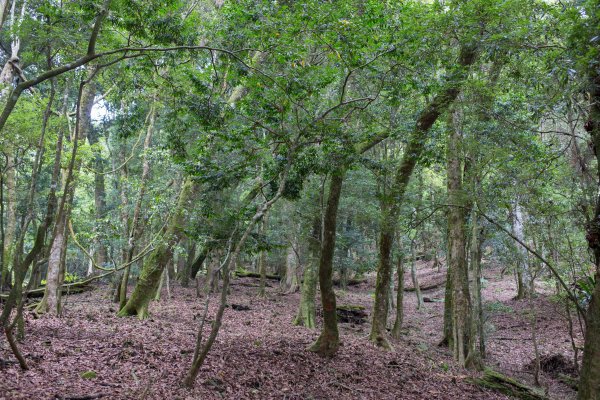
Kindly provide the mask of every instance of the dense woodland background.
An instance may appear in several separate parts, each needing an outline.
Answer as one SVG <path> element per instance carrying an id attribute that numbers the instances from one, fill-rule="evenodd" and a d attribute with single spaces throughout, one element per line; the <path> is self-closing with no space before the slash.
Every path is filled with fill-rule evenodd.
<path id="1" fill-rule="evenodd" d="M 0 319 L 5 340 L 0 342 L 0 398 L 431 398 L 557 398 L 600 399 L 600 152 L 600 6 L 599 0 L 271 1 L 249 0 L 86 0 L 82 1 L 0 0 L 0 180 Z M 510 358 L 520 361 L 524 374 L 507 367 Z"/>

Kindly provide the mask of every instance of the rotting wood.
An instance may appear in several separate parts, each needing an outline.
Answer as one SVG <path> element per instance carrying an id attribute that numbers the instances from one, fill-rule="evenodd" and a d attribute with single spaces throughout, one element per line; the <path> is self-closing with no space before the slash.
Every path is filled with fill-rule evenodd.
<path id="1" fill-rule="evenodd" d="M 489 368 L 485 370 L 483 377 L 470 380 L 479 386 L 497 391 L 504 394 L 523 400 L 549 400 L 546 396 L 538 390 L 522 383 L 513 378 L 504 375 Z"/>

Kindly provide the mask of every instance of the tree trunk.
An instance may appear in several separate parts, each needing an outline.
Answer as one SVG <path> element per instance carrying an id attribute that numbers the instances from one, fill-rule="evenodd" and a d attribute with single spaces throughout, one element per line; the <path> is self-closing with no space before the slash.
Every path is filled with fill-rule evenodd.
<path id="1" fill-rule="evenodd" d="M 187 178 L 183 183 L 177 204 L 168 224 L 165 234 L 164 240 L 145 258 L 138 281 L 131 296 L 123 308 L 119 311 L 118 316 L 128 316 L 137 315 L 139 319 L 144 319 L 148 317 L 148 306 L 157 288 L 164 268 L 172 256 L 172 248 L 178 243 L 183 232 L 184 216 L 194 190 L 194 185 L 191 179 Z"/>
<path id="2" fill-rule="evenodd" d="M 297 272 L 299 267 L 298 260 L 294 247 L 297 246 L 296 243 L 292 243 L 287 247 L 286 264 L 286 277 L 283 290 L 287 293 L 295 293 L 298 289 L 298 285 Z"/>
<path id="3" fill-rule="evenodd" d="M 596 269 L 595 274 L 595 284 L 586 315 L 586 326 L 583 356 L 580 378 L 578 396 L 578 400 L 600 400 L 600 394 L 600 185 L 599 185 L 593 220 L 588 223 L 586 237 L 589 247 L 593 254 Z M 591 68 L 590 79 L 591 88 L 590 99 L 591 99 L 589 120 L 586 126 L 591 128 L 589 130 L 595 151 L 597 163 L 597 179 L 600 179 L 600 75 L 596 68 Z M 595 19 L 597 22 L 599 16 L 595 15 Z M 598 12 L 597 6 L 594 12 Z"/>
<path id="4" fill-rule="evenodd" d="M 97 70 L 97 66 L 90 66 L 87 73 L 88 81 L 80 83 L 77 110 L 78 116 L 73 139 L 73 148 L 64 186 L 64 194 L 58 212 L 57 220 L 52 241 L 48 265 L 47 282 L 44 297 L 35 309 L 38 314 L 48 312 L 55 315 L 60 315 L 61 289 L 66 271 L 66 266 L 65 262 L 68 237 L 66 229 L 69 222 L 76 186 L 76 177 L 79 173 L 82 161 L 77 152 L 79 146 L 83 144 L 92 128 L 91 115 L 96 90 L 96 86 L 92 80 Z"/>
<path id="5" fill-rule="evenodd" d="M 523 299 L 532 295 L 531 288 L 532 279 L 530 269 L 527 251 L 522 246 L 518 246 L 517 277 L 517 292 L 516 299 Z M 513 231 L 516 237 L 523 242 L 525 242 L 524 233 L 524 216 L 518 200 L 515 203 L 513 217 Z"/>
<path id="6" fill-rule="evenodd" d="M 448 84 L 427 106 L 420 114 L 398 167 L 388 198 L 383 201 L 385 205 L 382 210 L 379 243 L 379 256 L 373 313 L 372 326 L 369 338 L 374 344 L 387 348 L 391 347 L 386 338 L 387 334 L 386 330 L 388 309 L 388 299 L 389 281 L 391 277 L 391 251 L 400 209 L 402 205 L 405 192 L 415 167 L 424 150 L 429 131 L 440 115 L 452 104 L 459 94 L 461 85 L 467 76 L 467 67 L 473 64 L 476 58 L 475 49 L 469 46 L 461 47 L 458 66 L 450 74 L 447 80 Z"/>
<path id="7" fill-rule="evenodd" d="M 322 356 L 333 356 L 337 351 L 339 347 L 339 333 L 337 323 L 336 300 L 332 279 L 333 269 L 333 261 L 335 249 L 337 214 L 345 172 L 338 170 L 333 173 L 331 178 L 329 195 L 323 221 L 323 225 L 321 251 L 319 266 L 319 284 L 321 292 L 321 299 L 323 310 L 323 325 L 321 333 L 317 340 L 309 349 L 317 353 Z"/>
<path id="8" fill-rule="evenodd" d="M 11 273 L 11 267 L 13 259 L 13 253 L 16 229 L 17 217 L 17 213 L 16 202 L 17 198 L 16 191 L 16 169 L 14 151 L 11 146 L 7 146 L 6 151 L 6 172 L 4 181 L 6 182 L 6 191 L 4 196 L 6 200 L 6 226 L 4 230 L 3 243 L 4 242 L 2 271 L 0 279 L 0 290 L 12 284 Z"/>
<path id="9" fill-rule="evenodd" d="M 404 281 L 403 255 L 402 253 L 398 256 L 397 265 L 397 277 L 398 281 L 396 297 L 396 316 L 394 324 L 391 335 L 395 339 L 399 339 L 401 334 L 401 330 L 403 322 L 403 303 Z"/>
<path id="10" fill-rule="evenodd" d="M 447 154 L 447 182 L 448 198 L 450 205 L 448 211 L 448 264 L 450 265 L 448 279 L 452 280 L 452 332 L 454 357 L 460 365 L 468 367 L 479 365 L 478 357 L 474 350 L 473 309 L 470 295 L 467 256 L 466 251 L 467 203 L 463 185 L 461 152 L 462 134 L 459 128 L 458 113 L 455 112 L 451 121 L 453 126 L 449 130 Z"/>
<path id="11" fill-rule="evenodd" d="M 471 263 L 472 285 L 473 318 L 474 326 L 473 332 L 476 332 L 479 340 L 479 347 L 478 351 L 481 358 L 485 358 L 486 351 L 485 346 L 485 341 L 484 320 L 481 289 L 482 272 L 481 269 L 482 249 L 483 241 L 481 229 L 479 222 L 479 216 L 475 210 L 477 206 L 474 206 L 471 216 L 472 229 L 471 242 Z"/>
<path id="12" fill-rule="evenodd" d="M 88 136 L 88 140 L 94 155 L 94 194 L 95 214 L 96 220 L 94 228 L 94 249 L 93 254 L 95 259 L 95 263 L 100 266 L 105 266 L 108 260 L 107 251 L 102 239 L 102 229 L 98 229 L 101 225 L 106 213 L 106 205 L 105 176 L 104 171 L 105 161 L 102 157 L 102 153 L 99 147 L 99 142 L 100 136 L 98 130 L 91 129 Z M 93 270 L 90 274 L 93 274 Z"/>
<path id="13" fill-rule="evenodd" d="M 221 250 L 220 249 L 213 251 L 211 256 L 207 262 L 206 274 L 205 285 L 205 293 L 207 294 L 214 293 L 218 292 L 219 286 L 219 276 L 220 270 L 219 270 L 221 254 Z"/>
<path id="14" fill-rule="evenodd" d="M 265 288 L 266 286 L 267 264 L 267 251 L 261 250 L 258 256 L 258 267 L 260 276 L 259 289 L 259 297 L 266 297 L 266 292 Z M 260 223 L 259 228 L 259 234 L 264 238 L 266 238 L 266 234 L 268 214 L 266 212 Z"/>
<path id="15" fill-rule="evenodd" d="M 304 326 L 311 329 L 316 328 L 316 313 L 315 300 L 320 250 L 321 222 L 321 215 L 317 215 L 313 221 L 312 233 L 309 238 L 309 260 L 304 271 L 302 285 L 301 296 L 298 313 L 294 321 L 294 325 Z"/>
<path id="16" fill-rule="evenodd" d="M 125 306 L 127 299 L 128 280 L 131 268 L 130 264 L 134 256 L 134 252 L 143 233 L 143 224 L 141 223 L 142 211 L 142 205 L 145 194 L 150 171 L 150 166 L 148 154 L 150 150 L 155 123 L 156 115 L 156 97 L 150 108 L 147 119 L 148 123 L 143 150 L 142 173 L 140 179 L 140 185 L 134 210 L 130 226 L 128 223 L 128 216 L 126 211 L 127 201 L 126 190 L 124 186 L 127 175 L 127 169 L 123 169 L 124 178 L 121 189 L 122 205 L 122 212 L 121 216 L 123 223 L 124 233 L 127 240 L 126 248 L 123 252 L 123 262 L 128 265 L 125 269 L 120 286 L 119 301 L 121 310 Z"/>
<path id="17" fill-rule="evenodd" d="M 417 310 L 420 310 L 424 305 L 423 297 L 421 291 L 416 268 L 416 255 L 415 244 L 414 239 L 411 243 L 411 276 L 417 300 Z"/>
<path id="18" fill-rule="evenodd" d="M 198 273 L 205 261 L 212 247 L 209 243 L 206 243 L 198 255 L 194 260 L 190 268 L 190 277 L 191 279 L 195 279 Z"/>
<path id="19" fill-rule="evenodd" d="M 178 270 L 179 277 L 182 287 L 189 287 L 189 284 L 191 272 L 191 268 L 195 258 L 196 248 L 196 243 L 191 241 L 187 241 L 186 251 L 187 255 L 187 258 L 184 258 L 182 254 L 180 257 L 185 260 L 185 264 L 182 268 Z"/>

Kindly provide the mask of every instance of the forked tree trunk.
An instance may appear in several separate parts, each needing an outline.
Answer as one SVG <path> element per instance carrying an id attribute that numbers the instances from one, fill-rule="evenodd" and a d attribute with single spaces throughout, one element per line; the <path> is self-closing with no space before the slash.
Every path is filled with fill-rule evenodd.
<path id="1" fill-rule="evenodd" d="M 429 131 L 440 115 L 452 104 L 459 94 L 461 85 L 467 77 L 468 67 L 473 64 L 476 58 L 476 49 L 470 46 L 461 47 L 458 65 L 448 77 L 447 85 L 427 106 L 419 116 L 395 175 L 390 192 L 389 199 L 384 200 L 386 206 L 382 210 L 379 240 L 379 256 L 371 332 L 369 336 L 370 341 L 385 348 L 391 348 L 387 338 L 386 324 L 387 326 L 389 281 L 391 278 L 391 253 L 399 212 L 403 202 L 404 195 L 414 169 L 424 150 Z"/>
<path id="2" fill-rule="evenodd" d="M 454 357 L 460 365 L 468 367 L 478 365 L 477 355 L 474 350 L 474 336 L 472 320 L 473 316 L 473 311 L 469 288 L 468 269 L 466 250 L 466 242 L 467 238 L 466 229 L 467 222 L 466 199 L 463 187 L 461 152 L 462 135 L 459 129 L 459 125 L 453 117 L 452 121 L 454 126 L 449 129 L 449 136 L 447 154 L 447 180 L 448 198 L 450 205 L 448 211 L 448 262 L 451 273 L 447 276 L 452 282 L 453 293 L 452 298 L 452 336 Z"/>
<path id="3" fill-rule="evenodd" d="M 329 195 L 323 221 L 321 252 L 319 264 L 319 284 L 321 292 L 321 299 L 323 310 L 323 325 L 321 333 L 316 342 L 312 344 L 309 350 L 313 351 L 322 356 L 331 356 L 335 354 L 339 347 L 339 333 L 337 323 L 336 300 L 332 279 L 333 271 L 333 261 L 335 249 L 337 213 L 345 172 L 337 170 L 333 173 L 331 178 Z"/>

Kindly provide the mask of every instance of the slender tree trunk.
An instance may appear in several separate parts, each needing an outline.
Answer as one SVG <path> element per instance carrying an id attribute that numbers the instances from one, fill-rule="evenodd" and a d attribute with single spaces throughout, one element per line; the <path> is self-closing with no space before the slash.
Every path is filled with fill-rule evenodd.
<path id="1" fill-rule="evenodd" d="M 187 252 L 187 256 L 186 260 L 182 255 L 181 258 L 185 260 L 185 265 L 180 269 L 178 271 L 179 276 L 182 287 L 189 287 L 189 284 L 191 272 L 191 268 L 195 258 L 196 248 L 196 243 L 191 241 L 187 241 L 187 244 L 186 248 Z"/>
<path id="2" fill-rule="evenodd" d="M 12 284 L 11 273 L 11 266 L 13 259 L 13 253 L 17 220 L 17 212 L 16 203 L 17 199 L 16 190 L 16 168 L 14 151 L 11 146 L 7 146 L 6 153 L 6 157 L 7 161 L 5 178 L 6 186 L 6 191 L 2 194 L 6 201 L 6 225 L 4 229 L 3 244 L 4 242 L 2 272 L 0 280 L 0 290 Z"/>
<path id="3" fill-rule="evenodd" d="M 298 313 L 294 321 L 294 325 L 300 325 L 312 329 L 316 327 L 316 313 L 315 300 L 317 281 L 321 240 L 321 215 L 317 215 L 313 221 L 312 232 L 309 238 L 308 250 L 310 258 L 304 271 L 302 285 L 301 296 Z"/>
<path id="4" fill-rule="evenodd" d="M 100 266 L 105 266 L 108 260 L 107 251 L 102 239 L 102 229 L 98 229 L 101 225 L 106 213 L 106 205 L 105 176 L 104 172 L 105 160 L 103 159 L 99 141 L 100 137 L 98 130 L 92 128 L 87 138 L 92 147 L 94 158 L 94 198 L 96 222 L 94 228 L 94 249 L 93 254 L 95 259 L 95 263 Z M 93 267 L 92 270 L 90 274 L 93 274 Z"/>
<path id="5" fill-rule="evenodd" d="M 284 287 L 284 291 L 287 293 L 294 293 L 298 290 L 298 286 L 297 271 L 299 266 L 298 261 L 296 254 L 294 250 L 295 243 L 291 243 L 288 247 L 287 251 L 286 260 L 286 275 Z"/>
<path id="6" fill-rule="evenodd" d="M 230 272 L 236 265 L 239 254 L 249 235 L 255 227 L 255 224 L 263 218 L 270 208 L 281 196 L 284 190 L 290 165 L 289 162 L 281 178 L 278 191 L 269 201 L 265 201 L 258 209 L 238 241 L 230 258 L 223 263 L 223 286 L 221 291 L 219 308 L 218 308 L 208 337 L 206 343 L 202 344 L 203 328 L 203 322 L 198 332 L 195 351 L 191 367 L 183 382 L 185 386 L 192 387 L 199 371 L 219 332 L 226 304 L 230 280 Z"/>
<path id="7" fill-rule="evenodd" d="M 416 267 L 416 255 L 415 244 L 414 239 L 411 243 L 411 276 L 417 300 L 417 310 L 420 310 L 424 305 L 423 297 L 420 288 Z"/>
<path id="8" fill-rule="evenodd" d="M 261 250 L 258 256 L 258 265 L 260 277 L 259 288 L 259 297 L 266 297 L 266 285 L 267 263 L 267 251 Z M 259 233 L 262 237 L 266 238 L 268 214 L 266 214 L 260 222 L 259 229 Z"/>
<path id="9" fill-rule="evenodd" d="M 473 331 L 476 332 L 479 339 L 479 347 L 478 351 L 481 358 L 485 358 L 486 353 L 485 342 L 485 337 L 483 308 L 481 288 L 482 274 L 481 268 L 482 250 L 483 239 L 480 225 L 479 224 L 479 218 L 474 205 L 471 217 L 472 228 L 471 243 L 471 257 L 472 287 L 473 317 L 473 321 L 475 325 Z"/>
<path id="10" fill-rule="evenodd" d="M 403 323 L 403 307 L 404 277 L 403 254 L 399 253 L 397 261 L 397 276 L 398 282 L 396 296 L 396 315 L 394 324 L 391 335 L 395 339 L 399 339 L 401 335 L 401 330 Z"/>
<path id="11" fill-rule="evenodd" d="M 523 299 L 533 294 L 530 290 L 532 280 L 527 251 L 522 246 L 518 246 L 518 254 L 519 252 L 517 268 L 517 292 L 516 299 Z M 513 217 L 513 227 L 515 236 L 521 241 L 525 242 L 524 231 L 524 216 L 518 200 L 515 203 Z"/>
<path id="12" fill-rule="evenodd" d="M 87 75 L 88 81 L 80 83 L 77 110 L 78 117 L 73 138 L 73 149 L 65 181 L 63 198 L 59 207 L 56 225 L 54 231 L 49 259 L 46 288 L 43 299 L 36 308 L 36 313 L 43 313 L 48 312 L 55 315 L 60 315 L 61 299 L 61 289 L 66 271 L 66 252 L 68 236 L 66 228 L 69 222 L 77 181 L 77 176 L 80 170 L 82 161 L 77 152 L 79 146 L 83 144 L 92 128 L 91 115 L 96 90 L 96 86 L 92 80 L 97 70 L 97 66 L 89 66 Z"/>
<path id="13" fill-rule="evenodd" d="M 337 213 L 345 172 L 337 170 L 332 174 L 328 199 L 324 215 L 323 224 L 321 251 L 319 266 L 319 284 L 321 292 L 321 301 L 323 309 L 323 325 L 321 333 L 317 340 L 309 349 L 317 353 L 322 356 L 333 356 L 337 351 L 339 347 L 339 333 L 337 323 L 336 298 L 333 286 L 332 278 L 333 272 L 333 261 L 335 249 Z"/>

